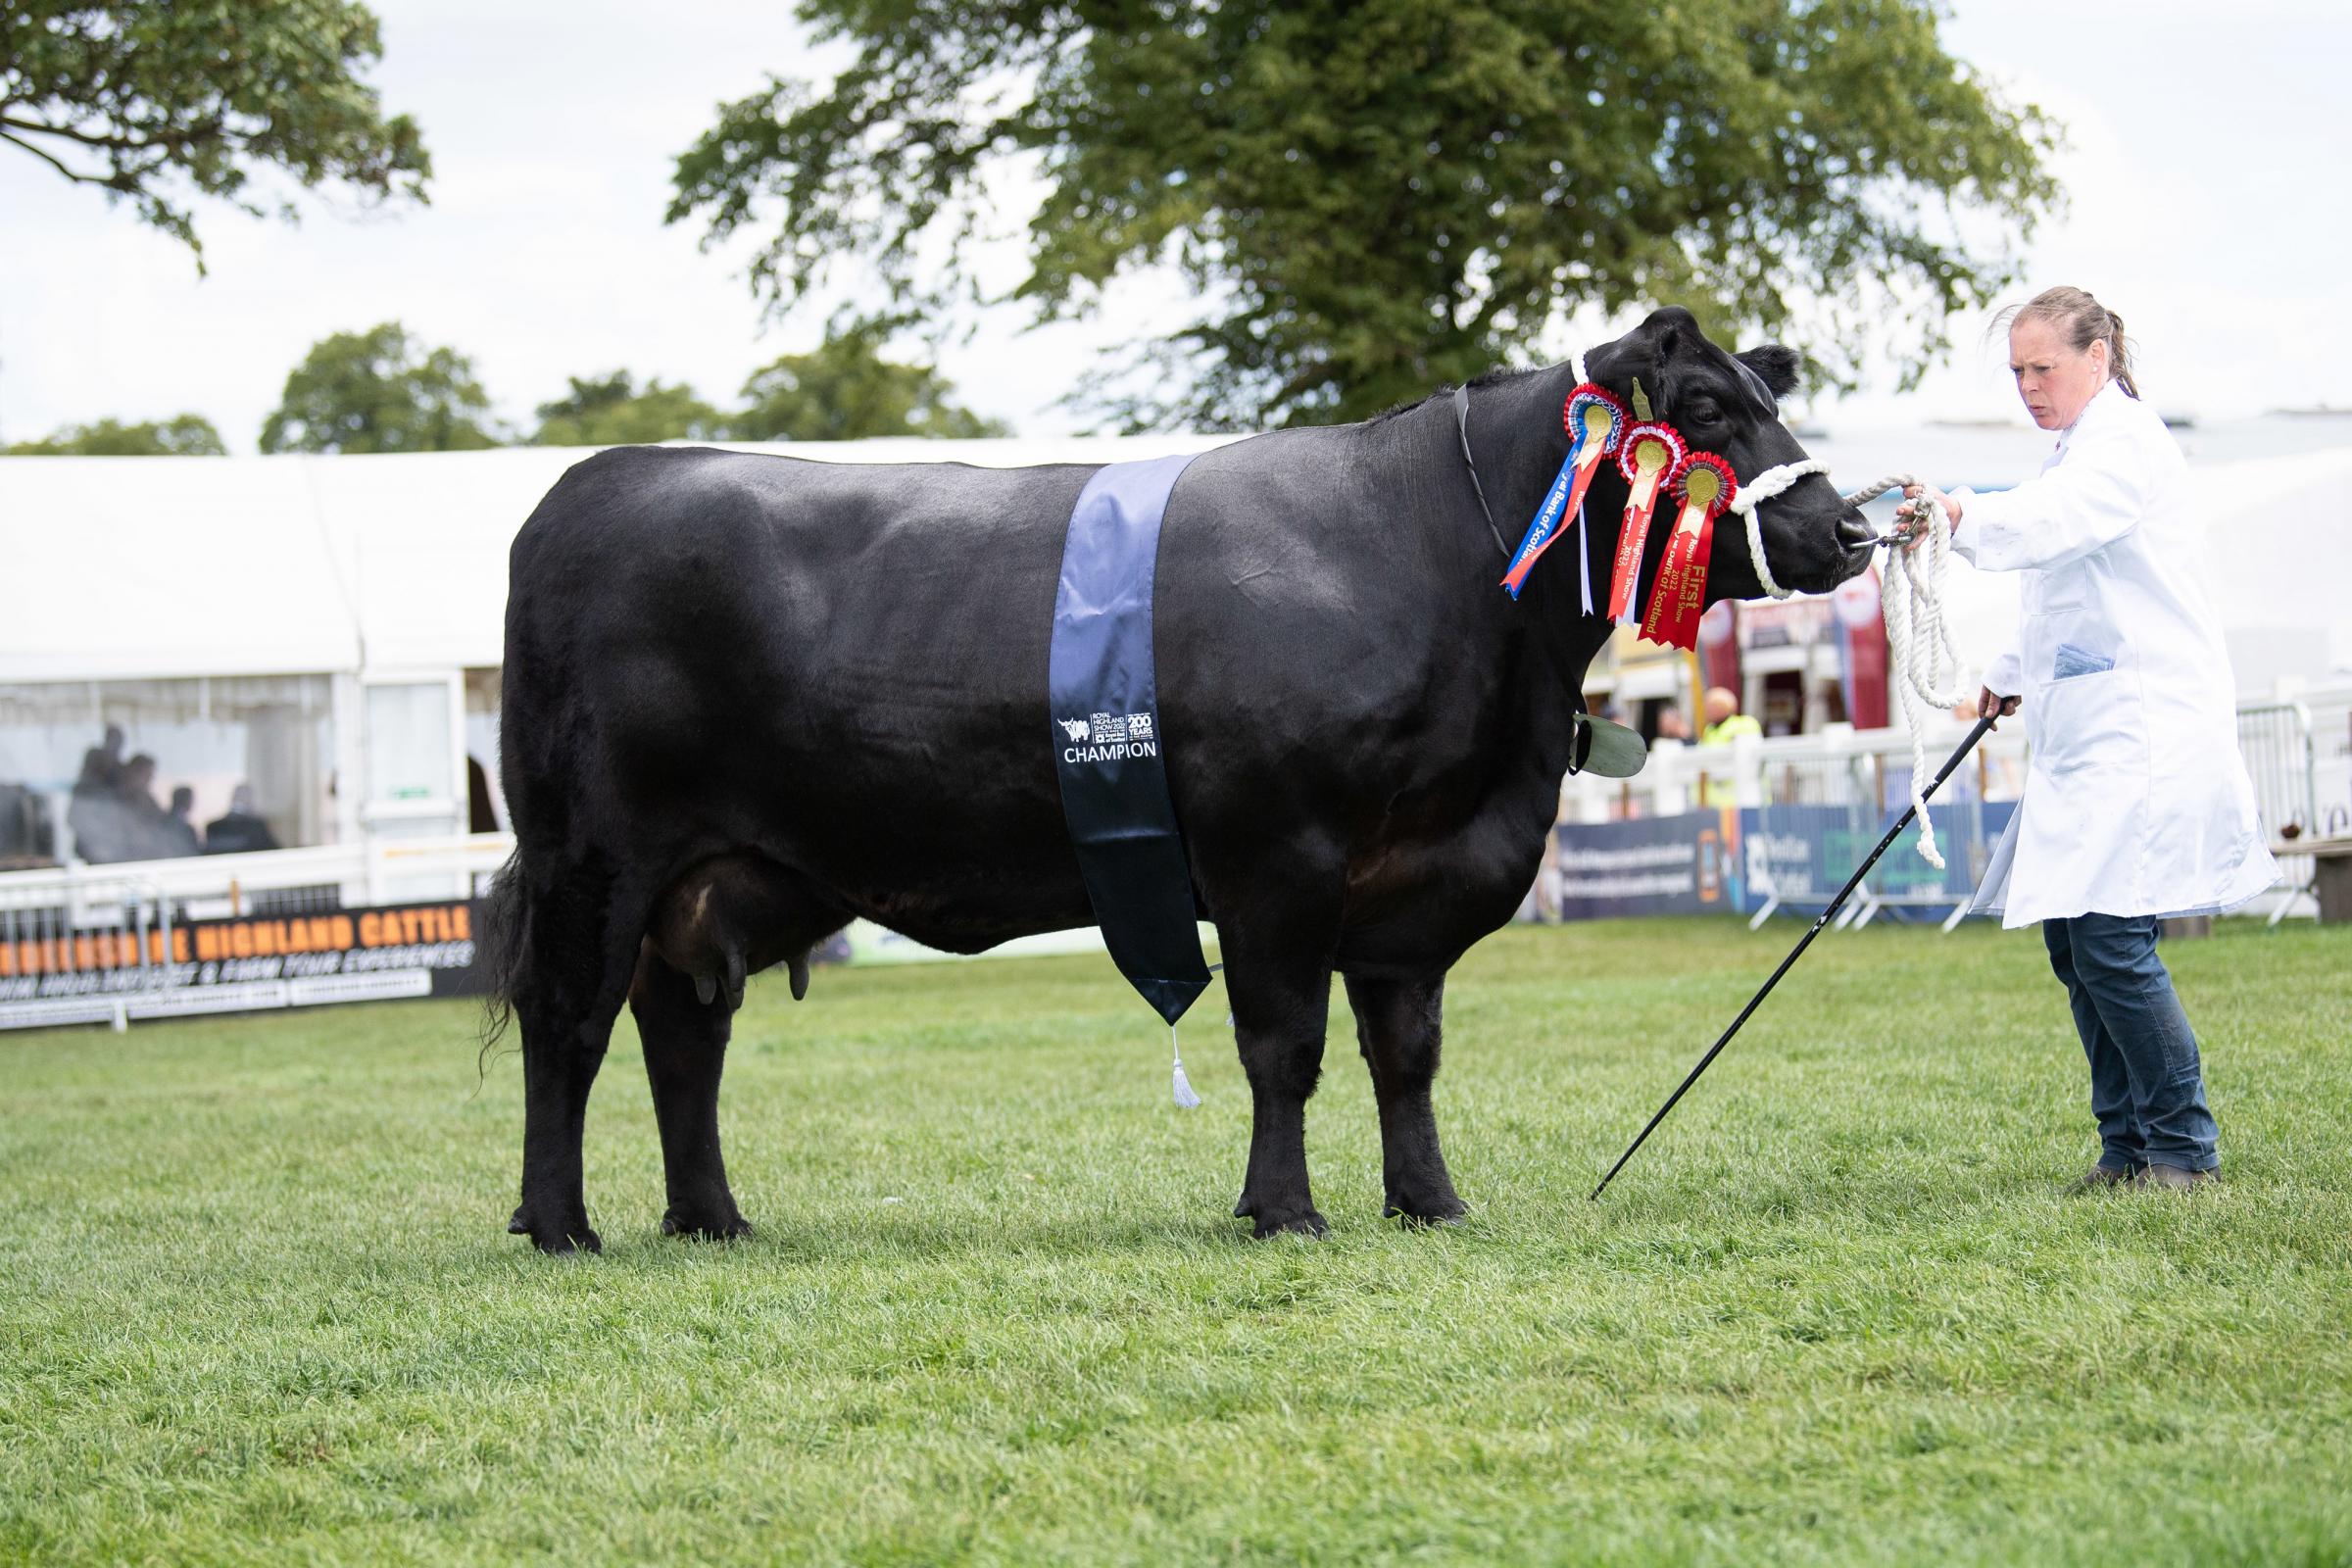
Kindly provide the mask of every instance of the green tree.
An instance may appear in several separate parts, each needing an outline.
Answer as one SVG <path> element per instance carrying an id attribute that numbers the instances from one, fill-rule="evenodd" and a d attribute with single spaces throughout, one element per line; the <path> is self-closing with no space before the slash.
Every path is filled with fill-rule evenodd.
<path id="1" fill-rule="evenodd" d="M 869 326 L 855 326 L 832 335 L 812 353 L 780 357 L 753 374 L 742 390 L 748 406 L 730 421 L 732 433 L 740 440 L 841 440 L 890 436 L 974 438 L 1009 435 L 1006 425 L 951 402 L 955 387 L 934 369 L 888 361 L 881 356 L 882 330 Z"/>
<path id="2" fill-rule="evenodd" d="M 602 446 L 652 443 L 672 439 L 722 439 L 728 426 L 719 412 L 698 398 L 687 384 L 668 385 L 654 377 L 639 390 L 624 368 L 600 378 L 569 378 L 569 392 L 564 397 L 537 407 L 540 424 L 530 444 L 556 446 Z"/>
<path id="3" fill-rule="evenodd" d="M 383 117 L 377 93 L 359 78 L 382 54 L 377 19 L 363 6 L 342 0 L 116 0 L 112 3 L 10 0 L 0 6 L 0 139 L 38 158 L 71 180 L 129 202 L 141 220 L 188 244 L 202 270 L 202 250 L 187 202 L 193 196 L 220 198 L 256 217 L 270 208 L 248 190 L 257 170 L 275 169 L 305 187 L 337 186 L 370 202 L 396 198 L 421 200 L 431 165 L 415 123 L 406 116 Z M 270 205 L 291 220 L 294 210 L 280 198 Z"/>
<path id="4" fill-rule="evenodd" d="M 487 419 L 489 401 L 468 359 L 448 348 L 427 349 L 397 322 L 384 322 L 363 333 L 338 333 L 318 341 L 288 377 L 278 407 L 267 417 L 259 441 L 263 452 L 383 453 L 480 449 L 500 444 Z"/>
<path id="5" fill-rule="evenodd" d="M 988 227 L 992 172 L 1035 172 L 1047 190 L 1027 234 L 1029 273 L 1009 292 L 1047 318 L 1084 312 L 1120 272 L 1169 261 L 1196 290 L 1197 312 L 1124 368 L 1157 378 L 1140 394 L 1099 377 L 1089 395 L 1133 426 L 1177 417 L 1219 428 L 1354 417 L 1527 353 L 1575 307 L 1685 303 L 1718 328 L 1788 331 L 1838 380 L 1855 374 L 1863 348 L 1894 353 L 1908 383 L 1942 347 L 1948 315 L 1983 302 L 2012 274 L 2012 240 L 2057 193 L 2042 164 L 2053 133 L 2035 109 L 2010 107 L 1941 46 L 1935 0 L 1683 0 L 1669 8 L 1591 0 L 1323 0 L 1110 8 L 1011 0 L 801 0 L 819 36 L 854 48 L 851 64 L 821 89 L 772 76 L 678 159 L 670 220 L 701 215 L 712 243 L 746 229 L 768 236 L 751 278 L 773 309 L 790 309 L 843 257 L 865 262 L 905 309 L 940 310 L 978 284 L 952 260 Z"/>
<path id="6" fill-rule="evenodd" d="M 64 427 L 43 439 L 18 443 L 4 449 L 11 456 L 225 456 L 226 447 L 211 421 L 196 414 L 183 414 L 168 420 L 127 422 L 106 417 L 89 424 Z"/>

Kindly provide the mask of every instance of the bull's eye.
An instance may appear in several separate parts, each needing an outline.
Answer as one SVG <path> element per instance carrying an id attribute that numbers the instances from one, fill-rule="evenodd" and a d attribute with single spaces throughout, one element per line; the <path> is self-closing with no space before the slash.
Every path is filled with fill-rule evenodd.
<path id="1" fill-rule="evenodd" d="M 1685 415 L 1686 419 L 1692 424 L 1712 426 L 1722 423 L 1722 412 L 1719 405 L 1711 399 L 1701 398 L 1693 401 Z"/>

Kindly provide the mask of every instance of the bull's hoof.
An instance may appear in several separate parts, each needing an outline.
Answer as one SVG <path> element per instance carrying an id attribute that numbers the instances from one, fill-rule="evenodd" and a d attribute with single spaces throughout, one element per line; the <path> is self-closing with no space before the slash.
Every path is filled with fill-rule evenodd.
<path id="1" fill-rule="evenodd" d="M 542 1225 L 519 1206 L 510 1218 L 509 1234 L 529 1236 L 536 1250 L 549 1255 L 568 1255 L 578 1251 L 600 1253 L 602 1250 L 601 1238 L 586 1222 L 584 1216 L 562 1226 Z"/>
<path id="2" fill-rule="evenodd" d="M 1280 1235 L 1298 1235 L 1320 1240 L 1328 1234 L 1328 1225 L 1323 1216 L 1311 1206 L 1292 1208 L 1269 1208 L 1263 1211 L 1242 1210 L 1238 1216 L 1252 1219 L 1252 1239 L 1261 1241 Z"/>
<path id="3" fill-rule="evenodd" d="M 1400 1220 L 1407 1229 L 1459 1224 L 1468 1215 L 1468 1206 L 1453 1194 L 1448 1193 L 1436 1200 L 1423 1200 L 1400 1194 L 1390 1194 L 1384 1208 L 1384 1218 Z"/>
<path id="4" fill-rule="evenodd" d="M 662 1224 L 662 1235 L 708 1242 L 730 1242 L 753 1237 L 754 1227 L 738 1213 L 731 1209 L 724 1215 L 698 1215 L 673 1207 L 664 1214 Z"/>

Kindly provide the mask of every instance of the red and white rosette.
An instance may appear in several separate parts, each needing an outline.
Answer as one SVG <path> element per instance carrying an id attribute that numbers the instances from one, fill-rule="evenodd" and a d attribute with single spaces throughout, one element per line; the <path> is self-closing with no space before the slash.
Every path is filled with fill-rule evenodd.
<path id="1" fill-rule="evenodd" d="M 1621 439 L 1616 460 L 1630 489 L 1615 555 L 1607 615 L 1610 619 L 1626 624 L 1636 623 L 1635 601 L 1646 541 L 1660 493 L 1686 457 L 1686 444 L 1674 428 L 1658 421 L 1636 423 Z"/>
<path id="2" fill-rule="evenodd" d="M 1641 630 L 1643 638 L 1687 650 L 1696 648 L 1699 623 L 1704 610 L 1705 586 L 1716 519 L 1729 508 L 1738 488 L 1737 474 L 1728 461 L 1712 453 L 1700 452 L 1688 455 L 1672 474 L 1671 491 L 1679 512 Z"/>

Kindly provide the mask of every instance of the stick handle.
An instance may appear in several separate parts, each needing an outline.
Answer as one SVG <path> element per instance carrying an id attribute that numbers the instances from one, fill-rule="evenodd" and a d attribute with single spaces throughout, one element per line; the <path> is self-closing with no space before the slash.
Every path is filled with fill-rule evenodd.
<path id="1" fill-rule="evenodd" d="M 1910 805 L 1858 867 L 1759 990 L 1666 1101 L 1592 1193 L 1589 1200 L 1597 1200 L 1602 1192 L 1752 1014 L 1825 926 L 1836 915 L 1872 867 L 1916 816 L 1917 806 Z M 1930 799 L 1995 722 L 1993 715 L 1983 716 L 1921 794 L 1920 800 Z"/>

